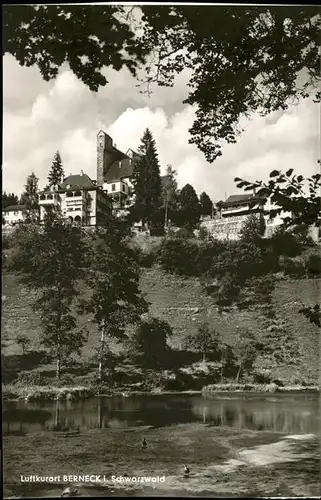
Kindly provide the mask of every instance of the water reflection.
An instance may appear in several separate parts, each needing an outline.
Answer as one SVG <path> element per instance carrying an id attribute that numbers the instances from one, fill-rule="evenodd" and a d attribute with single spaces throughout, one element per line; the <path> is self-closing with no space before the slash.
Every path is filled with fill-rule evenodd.
<path id="1" fill-rule="evenodd" d="M 295 399 L 282 396 L 278 401 L 277 397 L 273 402 L 262 399 L 260 400 L 250 399 L 228 400 L 214 400 L 202 401 L 195 399 L 192 410 L 194 414 L 203 419 L 203 422 L 216 426 L 225 426 L 239 429 L 262 430 L 269 430 L 279 432 L 298 434 L 316 433 L 319 426 L 318 419 L 318 409 L 317 396 L 311 400 L 311 397 L 299 396 Z"/>
<path id="2" fill-rule="evenodd" d="M 318 396 L 299 395 L 289 397 L 281 395 L 272 399 L 261 397 L 243 399 L 241 395 L 236 399 L 206 399 L 201 396 L 171 395 L 155 396 L 145 395 L 126 398 L 116 396 L 111 398 L 99 397 L 80 402 L 70 401 L 57 401 L 38 404 L 26 402 L 4 403 L 3 424 L 5 434 L 31 432 L 41 428 L 53 432 L 78 432 L 89 429 L 125 428 L 133 426 L 147 426 L 160 427 L 182 423 L 201 422 L 206 425 L 225 426 L 239 429 L 266 430 L 296 434 L 318 433 L 319 424 L 318 419 Z"/>

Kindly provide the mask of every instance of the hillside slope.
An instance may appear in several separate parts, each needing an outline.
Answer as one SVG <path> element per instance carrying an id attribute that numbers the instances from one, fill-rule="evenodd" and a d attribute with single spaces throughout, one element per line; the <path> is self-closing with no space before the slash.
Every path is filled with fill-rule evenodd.
<path id="1" fill-rule="evenodd" d="M 184 278 L 167 274 L 159 266 L 148 269 L 142 269 L 141 289 L 150 304 L 150 315 L 166 320 L 175 332 L 171 343 L 173 347 L 179 347 L 184 336 L 189 332 L 195 331 L 203 320 L 207 320 L 216 330 L 222 334 L 227 342 L 233 345 L 236 339 L 237 326 L 249 328 L 259 336 L 263 335 L 262 319 L 256 311 L 240 311 L 233 309 L 228 313 L 220 314 L 210 297 L 205 294 L 198 279 L 192 278 Z M 302 303 L 313 305 L 319 302 L 320 294 L 321 280 L 303 279 L 282 281 L 276 287 L 273 297 L 276 314 L 285 319 L 287 328 L 299 353 L 297 361 L 293 366 L 271 366 L 263 358 L 259 363 L 260 368 L 273 369 L 279 377 L 289 380 L 300 380 L 303 376 L 310 380 L 317 381 L 320 358 L 319 336 L 317 327 L 309 323 L 298 311 Z M 40 328 L 38 316 L 32 309 L 32 295 L 19 285 L 17 278 L 11 275 L 3 275 L 2 343 L 3 354 L 20 353 L 20 347 L 13 341 L 19 333 L 28 334 L 32 341 L 33 347 L 39 347 L 38 339 Z M 98 337 L 95 325 L 91 323 L 88 317 L 79 317 L 79 325 L 88 327 L 89 333 L 88 343 L 84 349 L 84 358 L 88 358 L 92 353 Z"/>

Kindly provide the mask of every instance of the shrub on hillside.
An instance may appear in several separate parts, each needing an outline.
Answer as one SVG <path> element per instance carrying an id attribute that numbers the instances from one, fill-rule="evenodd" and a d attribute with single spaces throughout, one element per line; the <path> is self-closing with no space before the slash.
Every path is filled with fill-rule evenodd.
<path id="1" fill-rule="evenodd" d="M 285 275 L 286 275 L 292 278 L 300 278 L 304 277 L 305 273 L 305 268 L 302 262 L 294 261 L 294 260 L 290 258 L 284 258 L 281 267 Z"/>
<path id="2" fill-rule="evenodd" d="M 188 239 L 194 238 L 194 234 L 193 230 L 189 227 L 182 227 L 173 233 L 172 237 L 181 239 L 186 240 L 190 240 Z"/>
<path id="3" fill-rule="evenodd" d="M 155 318 L 151 318 L 141 322 L 134 331 L 128 343 L 128 354 L 133 359 L 141 366 L 149 368 L 157 368 L 165 365 L 167 360 L 167 354 L 170 350 L 167 344 L 167 340 L 172 334 L 172 330 L 169 324 L 165 321 Z"/>
<path id="4" fill-rule="evenodd" d="M 309 276 L 320 276 L 321 274 L 321 258 L 320 254 L 312 254 L 314 255 L 310 255 L 305 264 L 306 270 Z"/>
<path id="5" fill-rule="evenodd" d="M 34 371 L 32 372 L 20 372 L 17 377 L 16 382 L 17 385 L 22 386 L 43 386 L 47 385 L 48 382 L 46 378 L 38 371 Z"/>
<path id="6" fill-rule="evenodd" d="M 290 229 L 289 233 L 294 236 L 297 241 L 300 244 L 304 246 L 315 246 L 315 243 L 311 237 L 309 233 L 309 231 L 310 227 L 308 225 L 304 224 L 300 224 Z"/>
<path id="7" fill-rule="evenodd" d="M 207 240 L 199 242 L 198 251 L 198 261 L 193 265 L 197 266 L 199 274 L 207 274 L 209 270 L 212 266 L 215 259 L 227 249 L 227 243 L 222 241 L 210 238 L 212 239 L 209 241 Z"/>
<path id="8" fill-rule="evenodd" d="M 197 268 L 196 264 L 199 256 L 199 248 L 196 242 L 194 242 L 177 238 L 170 238 L 165 240 L 161 246 L 158 257 L 158 261 L 165 271 L 185 276 L 190 276 L 197 275 Z"/>
<path id="9" fill-rule="evenodd" d="M 56 387 L 70 387 L 75 385 L 75 378 L 68 374 L 65 374 L 61 376 L 59 380 L 58 379 L 54 379 L 52 385 Z"/>
<path id="10" fill-rule="evenodd" d="M 283 229 L 278 229 L 275 233 L 269 240 L 275 254 L 281 256 L 295 257 L 301 254 L 304 248 L 301 237 L 287 231 Z"/>

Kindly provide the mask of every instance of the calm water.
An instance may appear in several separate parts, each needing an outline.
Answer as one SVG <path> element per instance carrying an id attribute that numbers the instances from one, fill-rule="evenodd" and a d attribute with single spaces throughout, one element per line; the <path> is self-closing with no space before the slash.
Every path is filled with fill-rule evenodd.
<path id="1" fill-rule="evenodd" d="M 183 423 L 200 422 L 217 426 L 225 426 L 238 429 L 267 430 L 292 434 L 320 434 L 319 395 L 297 395 L 289 394 L 268 396 L 230 394 L 214 399 L 207 399 L 200 395 L 142 395 L 125 398 L 121 396 L 94 398 L 79 402 L 57 401 L 38 404 L 23 402 L 9 402 L 3 404 L 3 428 L 5 434 L 36 432 L 41 429 L 50 431 L 59 430 L 86 430 L 94 428 L 125 428 L 135 426 L 146 426 L 161 427 Z"/>

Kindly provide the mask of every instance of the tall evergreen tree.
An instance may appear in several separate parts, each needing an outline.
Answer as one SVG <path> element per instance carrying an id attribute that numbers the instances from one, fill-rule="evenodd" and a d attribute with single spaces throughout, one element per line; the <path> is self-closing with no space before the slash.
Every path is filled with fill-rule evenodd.
<path id="1" fill-rule="evenodd" d="M 194 228 L 199 220 L 200 216 L 200 206 L 198 198 L 196 193 L 194 189 L 190 184 L 186 184 L 182 189 L 179 194 L 178 199 L 178 209 L 176 217 L 178 225 L 182 227 Z"/>
<path id="2" fill-rule="evenodd" d="M 67 225 L 56 215 L 49 212 L 45 219 L 42 231 L 37 224 L 32 224 L 18 232 L 13 254 L 10 259 L 10 270 L 19 275 L 21 283 L 38 292 L 38 297 L 35 301 L 34 308 L 40 312 L 42 331 L 41 343 L 48 348 L 56 361 L 56 376 L 59 380 L 62 364 L 67 362 L 70 356 L 74 353 L 78 354 L 86 338 L 85 331 L 77 328 L 76 320 L 71 311 L 71 306 L 78 293 L 76 286 L 78 281 L 82 277 L 85 266 L 85 247 L 81 228 Z"/>
<path id="3" fill-rule="evenodd" d="M 49 186 L 56 185 L 61 182 L 64 174 L 64 171 L 60 153 L 58 150 L 54 156 L 48 177 Z"/>
<path id="4" fill-rule="evenodd" d="M 160 169 L 157 151 L 155 141 L 149 129 L 145 130 L 139 149 L 140 158 L 135 163 L 132 182 L 134 187 L 135 201 L 132 210 L 133 217 L 138 221 L 142 221 L 144 227 L 146 223 L 150 224 L 154 221 L 158 214 L 161 206 L 161 186 Z"/>
<path id="5" fill-rule="evenodd" d="M 214 214 L 213 213 L 213 205 L 212 201 L 209 196 L 206 192 L 202 192 L 200 196 L 200 211 L 201 215 L 205 216 Z"/>
<path id="6" fill-rule="evenodd" d="M 20 202 L 21 204 L 25 205 L 25 215 L 26 221 L 33 221 L 38 220 L 38 209 L 39 205 L 38 200 L 38 184 L 39 180 L 34 173 L 33 171 L 27 178 L 25 186 L 25 190 L 21 197 Z"/>
<path id="7" fill-rule="evenodd" d="M 167 165 L 166 174 L 162 180 L 162 201 L 165 213 L 164 222 L 166 228 L 168 224 L 168 219 L 171 214 L 176 208 L 177 196 L 177 187 L 176 174 L 177 172 L 173 169 L 171 165 Z"/>

